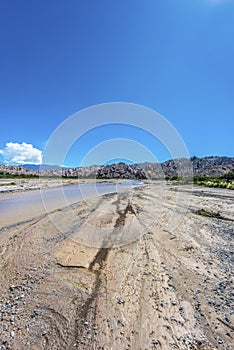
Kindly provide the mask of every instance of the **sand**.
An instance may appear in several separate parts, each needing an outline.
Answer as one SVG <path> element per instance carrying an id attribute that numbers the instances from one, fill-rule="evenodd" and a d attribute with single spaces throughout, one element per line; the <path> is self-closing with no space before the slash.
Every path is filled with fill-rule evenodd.
<path id="1" fill-rule="evenodd" d="M 121 194 L 110 194 L 87 201 L 80 201 L 68 208 L 1 230 L 0 239 L 0 300 L 1 322 L 0 343 L 3 349 L 49 349 L 130 349 L 135 350 L 166 349 L 234 349 L 234 293 L 233 289 L 234 265 L 233 246 L 234 192 L 230 190 L 187 186 L 174 186 L 156 182 Z M 208 216 L 200 215 L 207 212 Z"/>

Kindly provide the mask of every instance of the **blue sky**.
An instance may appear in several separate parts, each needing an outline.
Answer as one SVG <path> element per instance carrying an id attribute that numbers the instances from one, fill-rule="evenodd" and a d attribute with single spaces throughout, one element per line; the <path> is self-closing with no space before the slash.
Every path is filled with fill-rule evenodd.
<path id="1" fill-rule="evenodd" d="M 0 112 L 1 118 L 0 141 L 0 162 L 16 163 L 33 162 L 40 162 L 41 154 L 51 134 L 66 118 L 80 110 L 96 104 L 118 101 L 140 104 L 158 111 L 162 115 L 177 129 L 184 141 L 191 155 L 203 156 L 210 155 L 222 155 L 233 156 L 234 102 L 234 2 L 230 0 L 124 0 L 115 1 L 105 0 L 43 0 L 39 1 L 23 0 L 0 0 Z M 116 125 L 99 128 L 83 136 L 71 149 L 65 163 L 72 166 L 78 165 L 95 144 L 114 138 L 129 138 L 141 143 L 151 151 L 160 162 L 171 157 L 159 142 L 146 133 Z M 139 161 L 147 160 L 139 157 Z"/>

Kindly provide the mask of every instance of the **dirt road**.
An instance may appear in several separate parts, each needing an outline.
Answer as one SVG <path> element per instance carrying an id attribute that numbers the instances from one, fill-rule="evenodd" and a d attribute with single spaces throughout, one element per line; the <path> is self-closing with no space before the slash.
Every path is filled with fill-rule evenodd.
<path id="1" fill-rule="evenodd" d="M 72 206 L 72 213 L 78 219 L 66 227 L 70 217 L 68 209 L 60 210 L 28 222 L 0 230 L 0 279 L 1 283 L 0 314 L 1 319 L 0 334 L 1 349 L 69 349 L 141 350 L 160 349 L 234 349 L 234 343 L 234 251 L 233 247 L 234 191 L 186 186 L 174 186 L 151 183 L 144 187 L 134 189 L 125 193 L 106 195 L 86 202 L 81 201 Z"/>

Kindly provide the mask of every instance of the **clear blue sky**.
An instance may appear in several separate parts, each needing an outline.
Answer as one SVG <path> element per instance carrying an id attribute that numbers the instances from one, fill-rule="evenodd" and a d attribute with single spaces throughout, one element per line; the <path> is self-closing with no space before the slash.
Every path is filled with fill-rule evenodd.
<path id="1" fill-rule="evenodd" d="M 105 0 L 42 0 L 38 1 L 26 0 L 0 0 L 0 112 L 1 118 L 0 141 L 0 163 L 6 158 L 6 143 L 32 144 L 34 148 L 42 150 L 54 129 L 66 118 L 81 109 L 104 102 L 119 101 L 137 103 L 156 110 L 171 122 L 185 141 L 191 155 L 203 156 L 210 155 L 224 155 L 233 156 L 234 102 L 234 0 L 121 0 L 117 1 Z M 127 131 L 114 128 L 92 132 L 85 135 L 70 155 L 66 165 L 77 165 L 94 144 L 118 136 L 128 137 Z M 144 134 L 132 131 L 137 142 L 142 142 L 154 152 L 160 161 L 168 159 L 168 154 L 157 146 L 157 141 Z M 8 152 L 14 152 L 12 144 Z"/>

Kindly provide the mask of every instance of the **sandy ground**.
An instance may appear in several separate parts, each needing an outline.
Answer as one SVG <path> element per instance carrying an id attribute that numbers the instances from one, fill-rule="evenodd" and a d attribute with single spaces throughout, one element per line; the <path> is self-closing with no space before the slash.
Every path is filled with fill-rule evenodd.
<path id="1" fill-rule="evenodd" d="M 1 230 L 0 239 L 0 318 L 0 349 L 70 349 L 130 350 L 171 349 L 234 349 L 234 303 L 233 276 L 234 252 L 233 248 L 234 192 L 230 190 L 183 186 L 165 186 L 153 183 L 124 193 L 104 195 L 88 202 L 81 201 L 71 207 L 76 220 L 72 225 L 65 226 L 70 216 L 68 209 L 59 210 L 49 215 Z M 220 213 L 218 217 L 200 215 L 202 209 Z"/>
<path id="2" fill-rule="evenodd" d="M 13 178 L 11 179 L 0 179 L 0 193 L 2 194 L 4 193 L 19 192 L 31 190 L 34 190 L 42 188 L 47 188 L 59 186 L 62 182 L 63 180 L 61 179 L 48 178 L 44 179 L 32 179 Z M 66 181 L 68 185 L 70 184 L 77 183 L 77 180 L 67 179 L 69 180 L 64 180 L 64 183 Z"/>

